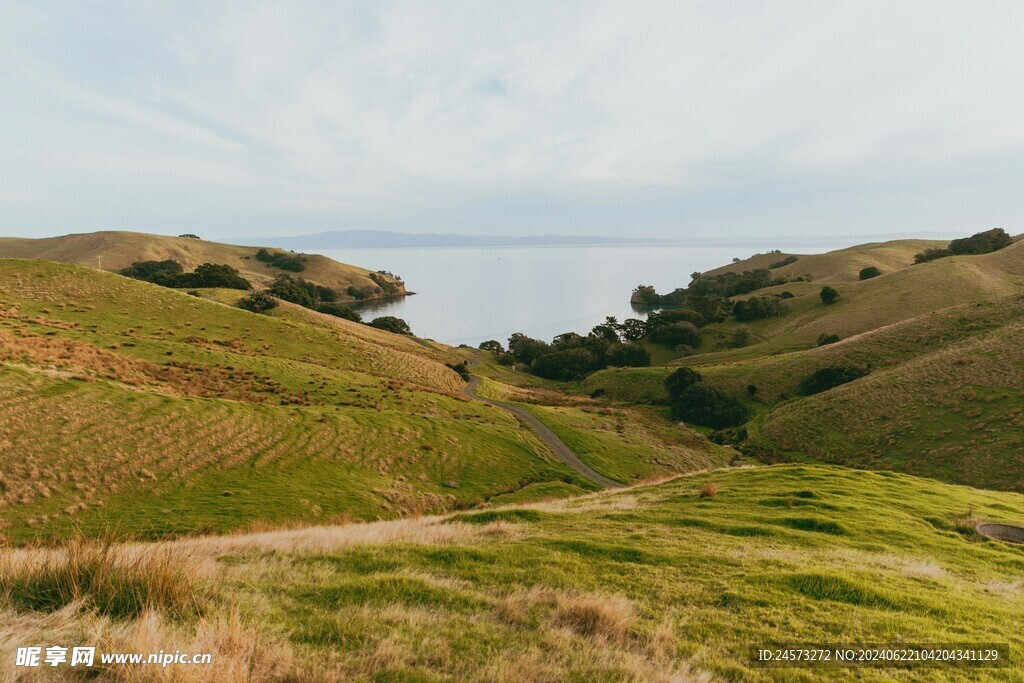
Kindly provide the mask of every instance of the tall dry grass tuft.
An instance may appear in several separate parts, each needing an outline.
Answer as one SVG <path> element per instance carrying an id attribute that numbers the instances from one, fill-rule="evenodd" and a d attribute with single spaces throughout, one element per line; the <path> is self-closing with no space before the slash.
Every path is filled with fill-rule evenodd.
<path id="1" fill-rule="evenodd" d="M 553 622 L 557 626 L 569 629 L 580 635 L 621 642 L 625 639 L 634 620 L 635 616 L 632 603 L 626 597 L 593 594 L 578 596 L 559 596 Z"/>
<path id="2" fill-rule="evenodd" d="M 181 617 L 200 614 L 202 605 L 201 594 L 194 576 L 193 565 L 186 552 L 168 545 L 151 546 L 143 552 L 132 552 L 131 548 L 109 541 L 92 541 L 78 537 L 58 547 L 0 555 L 0 598 L 14 607 L 36 611 L 53 612 L 74 604 L 84 604 L 102 615 L 117 618 L 132 618 L 154 608 Z"/>
<path id="3" fill-rule="evenodd" d="M 711 482 L 710 481 L 704 483 L 699 490 L 698 495 L 701 498 L 714 498 L 718 495 L 719 487 L 717 483 Z"/>

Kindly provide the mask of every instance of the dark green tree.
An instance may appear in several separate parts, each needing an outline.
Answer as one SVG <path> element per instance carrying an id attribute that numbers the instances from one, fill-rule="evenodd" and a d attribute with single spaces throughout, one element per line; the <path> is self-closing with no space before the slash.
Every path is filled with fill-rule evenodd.
<path id="1" fill-rule="evenodd" d="M 407 335 L 413 335 L 410 327 L 406 321 L 400 318 L 392 316 L 381 316 L 368 323 L 369 326 L 396 334 Z"/>
<path id="2" fill-rule="evenodd" d="M 676 417 L 689 422 L 718 429 L 741 425 L 749 419 L 750 411 L 741 401 L 722 391 L 703 382 L 698 382 L 685 389 L 678 397 L 672 408 L 672 414 Z"/>
<path id="3" fill-rule="evenodd" d="M 834 303 L 840 296 L 839 292 L 835 289 L 826 285 L 820 290 L 820 297 L 823 303 L 828 305 Z"/>
<path id="4" fill-rule="evenodd" d="M 686 389 L 695 384 L 702 381 L 702 376 L 696 371 L 687 367 L 680 367 L 667 376 L 663 382 L 665 389 L 673 399 L 677 399 Z"/>

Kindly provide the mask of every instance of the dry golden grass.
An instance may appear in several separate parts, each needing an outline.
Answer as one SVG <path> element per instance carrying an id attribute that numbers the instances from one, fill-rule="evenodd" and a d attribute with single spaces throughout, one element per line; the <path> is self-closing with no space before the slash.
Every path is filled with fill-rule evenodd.
<path id="1" fill-rule="evenodd" d="M 176 546 L 187 549 L 191 553 L 208 556 L 242 550 L 257 550 L 277 552 L 313 552 L 359 545 L 383 545 L 397 543 L 410 543 L 424 545 L 442 545 L 472 542 L 490 538 L 516 538 L 521 532 L 513 525 L 499 520 L 485 525 L 447 522 L 443 516 L 425 517 L 333 526 L 307 527 L 297 529 L 183 539 L 176 542 Z"/>
<path id="2" fill-rule="evenodd" d="M 715 498 L 718 494 L 719 488 L 717 483 L 709 482 L 711 481 L 703 483 L 698 492 L 698 496 L 701 498 Z"/>
<path id="3" fill-rule="evenodd" d="M 0 597 L 9 604 L 36 611 L 53 612 L 72 605 L 81 605 L 102 615 L 122 618 L 135 617 L 149 610 L 157 610 L 180 617 L 201 613 L 204 600 L 196 583 L 198 567 L 194 557 L 184 548 L 165 545 L 150 546 L 143 551 L 105 541 L 74 538 L 58 547 L 29 550 L 16 550 L 0 555 Z"/>
<path id="4" fill-rule="evenodd" d="M 261 634 L 260 630 L 242 620 L 237 611 L 211 618 L 201 618 L 194 624 L 188 625 L 157 611 L 146 611 L 133 620 L 119 621 L 84 611 L 81 606 L 72 604 L 60 611 L 44 614 L 0 610 L 0 649 L 7 652 L 27 643 L 59 643 L 95 646 L 98 653 L 150 653 L 179 651 L 192 654 L 211 654 L 211 664 L 190 666 L 118 665 L 100 666 L 98 656 L 94 667 L 74 669 L 67 666 L 54 668 L 14 669 L 11 658 L 0 661 L 0 678 L 6 681 L 45 681 L 90 680 L 115 683 L 139 683 L 155 681 L 163 683 L 269 683 L 273 681 L 341 681 L 341 677 L 329 670 L 303 661 L 287 643 Z"/>
<path id="5" fill-rule="evenodd" d="M 621 596 L 592 594 L 575 596 L 558 596 L 556 604 L 556 609 L 553 619 L 554 625 L 568 629 L 580 635 L 618 642 L 624 641 L 630 633 L 630 629 L 635 619 L 634 610 L 631 601 Z"/>

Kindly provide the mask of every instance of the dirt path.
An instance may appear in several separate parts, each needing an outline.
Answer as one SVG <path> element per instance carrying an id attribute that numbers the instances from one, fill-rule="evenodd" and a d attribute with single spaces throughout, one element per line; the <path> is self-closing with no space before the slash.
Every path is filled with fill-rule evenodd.
<path id="1" fill-rule="evenodd" d="M 579 459 L 577 455 L 542 422 L 535 416 L 526 410 L 511 404 L 481 397 L 476 394 L 476 389 L 479 384 L 479 378 L 472 375 L 463 391 L 468 397 L 507 411 L 513 414 L 529 427 L 566 464 L 581 475 L 594 483 L 606 488 L 622 487 L 623 484 L 597 473 Z M 470 367 L 479 363 L 472 361 Z"/>

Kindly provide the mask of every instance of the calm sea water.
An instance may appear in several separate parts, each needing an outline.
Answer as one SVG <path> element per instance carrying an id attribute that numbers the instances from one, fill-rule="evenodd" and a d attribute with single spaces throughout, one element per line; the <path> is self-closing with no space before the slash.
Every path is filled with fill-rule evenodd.
<path id="1" fill-rule="evenodd" d="M 375 270 L 388 270 L 402 277 L 414 295 L 361 308 L 365 320 L 388 314 L 407 320 L 415 334 L 444 343 L 476 345 L 492 338 L 505 344 L 512 333 L 521 332 L 546 341 L 563 332 L 585 333 L 610 314 L 621 320 L 630 317 L 644 318 L 646 313 L 634 309 L 629 302 L 632 290 L 639 284 L 653 285 L 660 293 L 688 285 L 691 272 L 708 270 L 730 262 L 735 257 L 743 258 L 772 249 L 772 245 L 749 245 L 734 247 L 624 246 L 461 248 L 409 248 L 323 250 L 324 254 L 340 261 Z M 806 251 L 824 251 L 818 246 Z"/>

